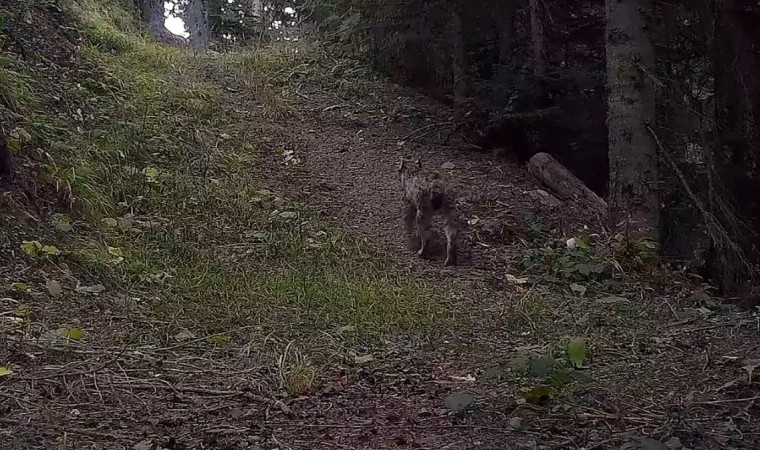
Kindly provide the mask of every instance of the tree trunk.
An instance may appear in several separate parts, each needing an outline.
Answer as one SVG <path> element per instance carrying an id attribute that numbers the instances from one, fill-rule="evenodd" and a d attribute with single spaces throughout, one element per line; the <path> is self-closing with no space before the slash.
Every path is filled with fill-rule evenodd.
<path id="1" fill-rule="evenodd" d="M 651 6 L 649 0 L 606 0 L 606 41 L 608 100 L 608 130 L 610 177 L 610 217 L 613 225 L 626 224 L 626 228 L 640 237 L 647 236 L 659 241 L 659 212 L 657 156 L 656 144 L 647 129 L 647 124 L 655 124 L 655 90 L 652 78 L 655 65 L 654 50 L 647 35 L 643 13 Z"/>
<path id="2" fill-rule="evenodd" d="M 456 110 L 464 103 L 467 93 L 467 60 L 465 35 L 463 29 L 462 6 L 461 0 L 453 0 L 451 10 L 450 22 L 451 30 L 451 42 L 452 48 L 451 55 L 453 86 L 454 106 Z"/>
<path id="3" fill-rule="evenodd" d="M 533 58 L 534 73 L 537 75 L 543 74 L 545 69 L 544 48 L 544 41 L 542 24 L 540 18 L 540 0 L 530 0 L 529 4 L 531 23 L 531 38 Z"/>
<path id="4" fill-rule="evenodd" d="M 498 14 L 499 22 L 499 58 L 498 62 L 500 70 L 498 81 L 503 82 L 506 75 L 509 71 L 509 67 L 512 62 L 512 54 L 514 46 L 515 36 L 515 32 L 514 17 L 516 8 L 516 4 L 514 0 L 504 0 L 500 2 Z"/>
<path id="5" fill-rule="evenodd" d="M 528 161 L 528 172 L 552 191 L 559 198 L 566 201 L 572 201 L 597 211 L 603 214 L 606 213 L 607 205 L 605 201 L 599 197 L 574 175 L 557 161 L 547 153 L 537 153 Z"/>
<path id="6" fill-rule="evenodd" d="M 190 0 L 185 8 L 183 12 L 183 16 L 189 36 L 189 41 L 193 49 L 202 49 L 208 46 L 209 38 L 209 30 L 208 7 L 205 0 Z"/>
<path id="7" fill-rule="evenodd" d="M 13 168 L 11 151 L 7 144 L 7 142 L 3 127 L 0 124 L 0 178 L 5 182 L 13 182 Z"/>

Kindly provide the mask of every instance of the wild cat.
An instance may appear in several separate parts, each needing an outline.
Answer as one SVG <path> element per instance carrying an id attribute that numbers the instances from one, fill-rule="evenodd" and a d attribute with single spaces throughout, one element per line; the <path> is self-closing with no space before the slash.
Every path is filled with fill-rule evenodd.
<path id="1" fill-rule="evenodd" d="M 446 181 L 436 172 L 422 172 L 422 162 L 418 159 L 413 161 L 402 159 L 399 165 L 400 182 L 404 206 L 404 218 L 407 238 L 411 247 L 415 248 L 419 245 L 417 253 L 421 257 L 427 256 L 431 235 L 431 227 L 434 214 L 440 214 L 443 220 L 447 244 L 444 266 L 457 265 L 457 244 L 458 226 L 456 214 L 456 194 Z M 417 229 L 415 234 L 415 224 Z"/>

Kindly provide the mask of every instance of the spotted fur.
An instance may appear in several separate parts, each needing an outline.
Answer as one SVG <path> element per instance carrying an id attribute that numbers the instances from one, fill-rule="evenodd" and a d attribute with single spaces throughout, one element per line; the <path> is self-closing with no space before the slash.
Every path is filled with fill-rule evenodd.
<path id="1" fill-rule="evenodd" d="M 456 265 L 457 261 L 457 246 L 458 224 L 456 214 L 456 196 L 454 191 L 438 172 L 423 172 L 420 160 L 411 161 L 407 160 L 402 160 L 399 165 L 400 183 L 404 207 L 404 215 L 405 229 L 410 246 L 416 249 L 419 256 L 423 257 L 427 256 L 431 234 L 430 228 L 435 214 L 439 214 L 443 220 L 447 244 L 445 266 Z"/>

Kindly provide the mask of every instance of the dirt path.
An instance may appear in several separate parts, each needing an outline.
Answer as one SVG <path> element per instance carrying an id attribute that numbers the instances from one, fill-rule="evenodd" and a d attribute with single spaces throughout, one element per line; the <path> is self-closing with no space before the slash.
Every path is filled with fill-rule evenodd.
<path id="1" fill-rule="evenodd" d="M 344 226 L 365 236 L 397 260 L 428 276 L 435 274 L 459 278 L 501 277 L 513 261 L 510 249 L 513 242 L 525 237 L 525 228 L 533 223 L 541 223 L 549 229 L 568 231 L 598 224 L 599 218 L 570 204 L 554 206 L 545 202 L 537 191 L 541 189 L 523 168 L 484 152 L 458 150 L 456 146 L 442 144 L 451 127 L 447 109 L 429 99 L 394 86 L 384 99 L 351 104 L 336 108 L 328 93 L 302 88 L 305 98 L 298 107 L 302 112 L 294 124 L 286 120 L 284 125 L 268 131 L 272 135 L 286 136 L 279 144 L 286 150 L 293 150 L 302 163 L 293 170 L 282 173 L 283 160 L 270 160 L 269 173 L 279 173 L 283 189 Z M 397 165 L 402 157 L 420 158 L 425 167 L 443 172 L 458 190 L 460 221 L 463 229 L 461 243 L 461 262 L 458 268 L 443 268 L 440 241 L 433 261 L 421 261 L 406 249 L 402 231 Z M 382 111 L 386 100 L 385 108 L 400 111 L 391 119 Z"/>

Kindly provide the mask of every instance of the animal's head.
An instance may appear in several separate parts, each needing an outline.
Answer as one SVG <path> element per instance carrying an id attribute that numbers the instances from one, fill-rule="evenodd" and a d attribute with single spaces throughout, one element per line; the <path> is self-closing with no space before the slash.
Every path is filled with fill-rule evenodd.
<path id="1" fill-rule="evenodd" d="M 398 166 L 398 172 L 404 177 L 412 176 L 419 172 L 422 166 L 420 159 L 401 159 L 401 160 Z"/>

